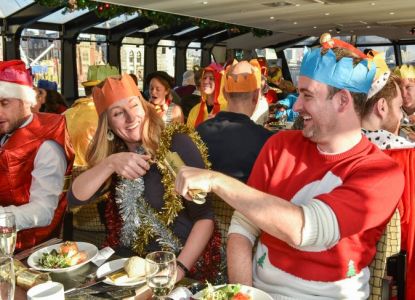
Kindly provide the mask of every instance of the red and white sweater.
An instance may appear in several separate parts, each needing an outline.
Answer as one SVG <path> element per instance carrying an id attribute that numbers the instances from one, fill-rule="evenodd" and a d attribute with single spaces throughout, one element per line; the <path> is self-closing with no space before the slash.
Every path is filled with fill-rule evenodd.
<path id="1" fill-rule="evenodd" d="M 338 239 L 328 247 L 321 244 L 296 248 L 262 231 L 255 259 L 253 273 L 254 285 L 274 295 L 276 299 L 366 299 L 369 292 L 368 284 L 369 272 L 367 268 L 376 253 L 376 244 L 395 209 L 403 189 L 403 176 L 397 165 L 364 137 L 358 144 L 346 152 L 332 155 L 321 153 L 315 144 L 302 136 L 301 131 L 284 131 L 270 138 L 264 146 L 253 168 L 248 184 L 257 189 L 282 198 L 304 207 L 316 200 L 320 201 L 334 213 L 338 228 Z M 244 232 L 232 225 L 229 232 Z M 314 224 L 304 224 L 308 228 L 313 228 Z"/>

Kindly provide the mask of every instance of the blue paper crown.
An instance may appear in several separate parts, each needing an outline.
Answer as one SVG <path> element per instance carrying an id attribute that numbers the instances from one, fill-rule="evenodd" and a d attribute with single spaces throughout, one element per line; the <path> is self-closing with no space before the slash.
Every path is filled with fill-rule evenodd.
<path id="1" fill-rule="evenodd" d="M 360 62 L 355 66 L 353 66 L 353 58 L 348 57 L 344 57 L 337 62 L 335 53 L 330 48 L 325 55 L 321 55 L 321 48 L 317 48 L 310 51 L 306 48 L 300 71 L 300 76 L 305 76 L 325 84 L 341 89 L 345 89 L 354 92 L 367 94 L 372 84 L 376 72 L 376 68 L 374 64 L 365 59 Z"/>

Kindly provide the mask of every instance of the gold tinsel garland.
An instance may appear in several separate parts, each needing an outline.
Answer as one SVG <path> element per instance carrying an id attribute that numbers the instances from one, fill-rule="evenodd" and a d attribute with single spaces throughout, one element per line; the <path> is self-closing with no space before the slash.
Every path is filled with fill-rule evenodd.
<path id="1" fill-rule="evenodd" d="M 181 133 L 189 136 L 195 144 L 199 151 L 204 162 L 205 168 L 210 169 L 211 165 L 208 159 L 208 152 L 206 147 L 200 137 L 195 130 L 179 123 L 173 122 L 165 128 L 161 135 L 159 143 L 159 147 L 156 153 L 156 160 L 160 162 L 164 161 L 166 155 L 170 149 L 173 135 Z M 169 171 L 165 168 L 158 167 L 162 175 L 162 181 L 165 191 L 163 198 L 165 204 L 159 214 L 161 218 L 167 225 L 171 224 L 183 207 L 181 196 L 176 193 L 175 188 L 175 179 Z"/>
<path id="2" fill-rule="evenodd" d="M 168 170 L 157 165 L 158 168 L 162 176 L 162 183 L 164 187 L 164 196 L 163 194 L 164 205 L 159 212 L 154 211 L 154 216 L 165 225 L 166 230 L 170 231 L 169 226 L 178 215 L 178 214 L 183 208 L 182 197 L 175 192 L 175 178 Z M 187 134 L 195 144 L 201 155 L 206 169 L 210 169 L 211 165 L 208 159 L 208 152 L 207 148 L 196 131 L 192 128 L 190 128 L 183 124 L 174 122 L 166 126 L 161 135 L 159 142 L 159 147 L 156 152 L 156 160 L 160 162 L 164 161 L 166 155 L 170 150 L 173 136 L 176 134 Z M 137 238 L 134 244 L 134 251 L 140 254 L 143 254 L 145 247 L 155 235 L 152 231 L 152 227 L 147 225 L 139 227 L 137 231 Z M 162 244 L 163 250 L 169 250 L 164 248 Z"/>

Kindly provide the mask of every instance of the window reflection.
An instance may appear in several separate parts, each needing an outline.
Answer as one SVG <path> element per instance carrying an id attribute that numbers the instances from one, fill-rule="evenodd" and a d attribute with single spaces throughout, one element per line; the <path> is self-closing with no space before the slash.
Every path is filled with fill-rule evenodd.
<path id="1" fill-rule="evenodd" d="M 174 69 L 175 63 L 175 43 L 174 41 L 166 40 L 160 40 L 157 50 L 156 54 L 157 56 L 157 70 L 167 72 L 170 76 L 175 77 L 175 67 Z"/>
<path id="2" fill-rule="evenodd" d="M 202 44 L 193 42 L 194 43 L 190 43 L 187 49 L 186 54 L 186 70 L 193 70 L 194 65 L 195 66 L 200 66 L 201 64 L 201 52 L 202 54 L 201 47 L 200 49 L 201 45 Z"/>
<path id="3" fill-rule="evenodd" d="M 84 96 L 85 92 L 81 82 L 87 81 L 88 66 L 93 65 L 98 65 L 107 64 L 107 55 L 108 47 L 105 41 L 106 37 L 101 35 L 85 34 L 81 34 L 78 38 L 78 42 L 76 46 L 76 51 L 77 73 L 78 82 L 77 83 L 79 96 Z"/>
<path id="4" fill-rule="evenodd" d="M 34 78 L 34 85 L 37 85 L 37 82 L 41 79 L 57 82 L 59 92 L 61 88 L 61 41 L 58 39 L 59 33 L 55 31 L 40 30 L 27 28 L 23 30 L 20 42 L 20 57 L 25 62 L 28 67 L 31 67 Z"/>
<path id="5" fill-rule="evenodd" d="M 401 45 L 401 51 L 402 63 L 405 64 L 415 64 L 415 45 Z"/>
<path id="6" fill-rule="evenodd" d="M 133 74 L 137 76 L 137 84 L 140 90 L 144 89 L 143 88 L 144 82 L 143 76 L 144 72 L 144 52 L 145 50 L 144 45 L 128 44 L 123 44 L 121 48 L 121 73 Z M 140 39 L 135 39 L 131 40 L 124 37 L 124 41 L 140 43 L 144 42 Z"/>

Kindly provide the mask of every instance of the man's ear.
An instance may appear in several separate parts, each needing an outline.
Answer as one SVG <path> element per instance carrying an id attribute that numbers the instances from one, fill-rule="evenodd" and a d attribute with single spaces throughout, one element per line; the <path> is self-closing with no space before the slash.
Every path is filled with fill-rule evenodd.
<path id="1" fill-rule="evenodd" d="M 384 118 L 385 118 L 388 113 L 388 105 L 385 98 L 380 98 L 376 103 L 374 106 L 375 111 L 378 116 L 383 119 Z"/>
<path id="2" fill-rule="evenodd" d="M 338 97 L 339 108 L 339 112 L 345 111 L 351 104 L 353 107 L 353 99 L 349 91 L 343 89 L 336 93 L 336 97 Z"/>
<path id="3" fill-rule="evenodd" d="M 260 93 L 260 89 L 257 89 L 254 93 L 253 97 L 253 101 L 255 105 L 256 105 L 259 99 Z"/>

